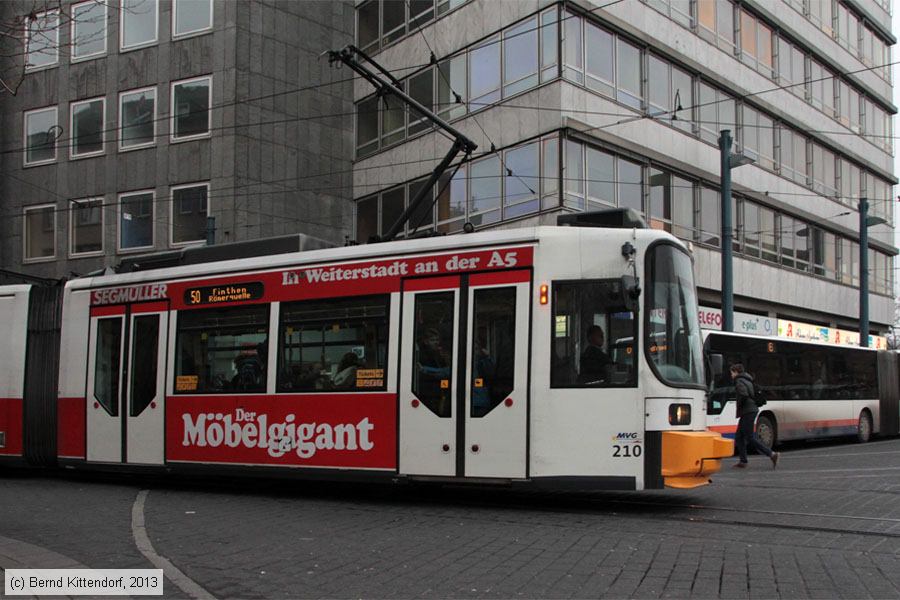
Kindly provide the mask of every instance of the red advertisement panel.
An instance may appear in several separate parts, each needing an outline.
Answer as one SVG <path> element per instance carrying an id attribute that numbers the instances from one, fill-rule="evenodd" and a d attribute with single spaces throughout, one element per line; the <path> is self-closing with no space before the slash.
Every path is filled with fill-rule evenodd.
<path id="1" fill-rule="evenodd" d="M 180 396 L 168 398 L 166 409 L 166 458 L 170 461 L 179 461 L 369 469 L 396 469 L 396 396 L 391 394 L 310 394 L 275 396 Z"/>
<path id="2" fill-rule="evenodd" d="M 0 455 L 21 455 L 23 451 L 23 422 L 22 399 L 18 398 L 0 398 L 0 432 L 4 432 L 5 436 L 5 442 L 3 446 L 0 446 Z"/>
<path id="3" fill-rule="evenodd" d="M 86 430 L 85 397 L 64 397 L 58 399 L 58 429 L 57 452 L 58 457 L 81 458 L 86 457 Z"/>

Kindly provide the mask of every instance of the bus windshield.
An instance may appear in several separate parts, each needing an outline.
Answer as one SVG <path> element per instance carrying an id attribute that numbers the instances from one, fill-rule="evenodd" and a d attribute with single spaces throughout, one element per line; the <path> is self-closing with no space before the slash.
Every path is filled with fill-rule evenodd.
<path id="1" fill-rule="evenodd" d="M 664 383 L 680 386 L 703 386 L 702 359 L 702 345 L 698 317 L 698 306 L 693 279 L 691 260 L 685 252 L 671 244 L 661 244 L 651 248 L 648 258 L 646 352 L 655 373 Z"/>

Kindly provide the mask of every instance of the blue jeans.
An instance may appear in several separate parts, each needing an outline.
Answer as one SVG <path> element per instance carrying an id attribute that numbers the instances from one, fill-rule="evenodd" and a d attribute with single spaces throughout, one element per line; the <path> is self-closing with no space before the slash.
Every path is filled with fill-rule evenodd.
<path id="1" fill-rule="evenodd" d="M 771 457 L 773 452 L 762 444 L 758 439 L 755 431 L 754 426 L 758 411 L 745 414 L 740 417 L 737 429 L 735 435 L 735 444 L 737 448 L 740 462 L 744 463 L 748 463 L 747 454 L 748 445 L 753 449 L 762 454 Z"/>

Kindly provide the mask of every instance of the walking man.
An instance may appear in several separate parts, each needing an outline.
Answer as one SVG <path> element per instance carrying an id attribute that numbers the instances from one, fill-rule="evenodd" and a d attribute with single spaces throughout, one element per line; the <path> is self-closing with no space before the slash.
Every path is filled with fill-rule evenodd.
<path id="1" fill-rule="evenodd" d="M 759 453 L 767 455 L 773 464 L 773 468 L 777 467 L 780 453 L 773 451 L 760 443 L 756 435 L 754 426 L 759 409 L 754 400 L 756 395 L 752 376 L 746 372 L 742 364 L 737 363 L 730 366 L 730 374 L 735 383 L 736 403 L 736 415 L 739 420 L 738 426 L 735 436 L 735 442 L 739 456 L 739 462 L 734 465 L 735 468 L 744 468 L 748 467 L 747 450 L 748 444 Z"/>

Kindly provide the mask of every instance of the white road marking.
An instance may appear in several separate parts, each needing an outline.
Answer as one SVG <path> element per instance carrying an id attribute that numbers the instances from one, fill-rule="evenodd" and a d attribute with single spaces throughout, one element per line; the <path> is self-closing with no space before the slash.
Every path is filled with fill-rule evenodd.
<path id="1" fill-rule="evenodd" d="M 144 514 L 144 505 L 149 490 L 142 490 L 138 493 L 132 509 L 132 531 L 134 540 L 138 549 L 155 567 L 163 570 L 165 576 L 185 593 L 198 600 L 216 600 L 213 595 L 191 579 L 164 557 L 156 553 L 146 532 Z"/>

